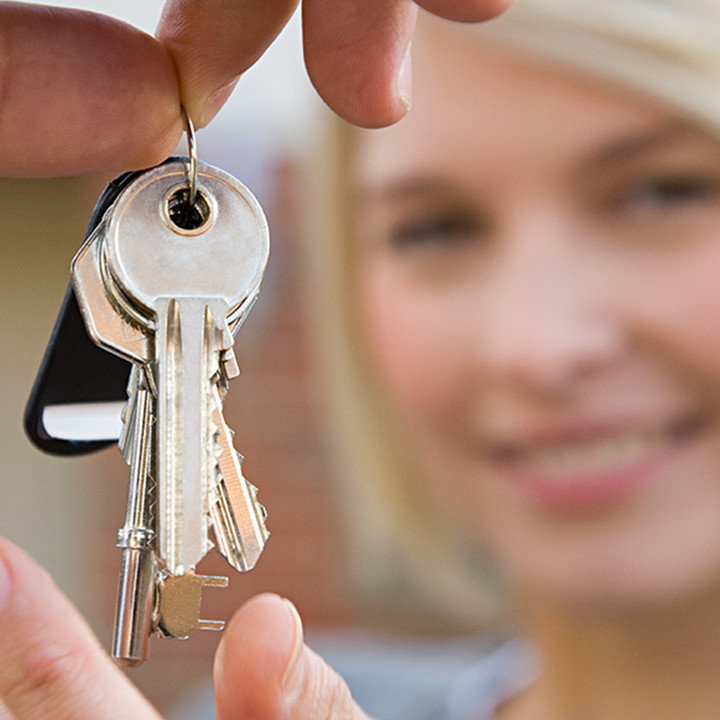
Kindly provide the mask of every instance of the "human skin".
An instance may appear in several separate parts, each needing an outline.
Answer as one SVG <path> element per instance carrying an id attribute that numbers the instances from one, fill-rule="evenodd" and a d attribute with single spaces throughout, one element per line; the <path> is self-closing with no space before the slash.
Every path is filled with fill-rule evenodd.
<path id="1" fill-rule="evenodd" d="M 716 329 L 720 321 L 720 142 L 670 109 L 615 87 L 533 63 L 457 30 L 426 26 L 418 36 L 414 61 L 417 72 L 413 113 L 395 127 L 361 135 L 357 159 L 360 230 L 356 250 L 357 316 L 370 361 L 428 475 L 439 507 L 481 547 L 489 547 L 529 607 L 525 621 L 545 652 L 556 684 L 540 683 L 544 699 L 516 717 L 712 717 L 718 705 L 715 674 L 720 664 L 720 640 L 716 632 L 720 603 L 720 346 Z"/>
<path id="2" fill-rule="evenodd" d="M 208 123 L 227 98 L 234 79 L 252 65 L 287 21 L 296 3 L 285 0 L 173 0 L 166 7 L 155 39 L 128 25 L 94 13 L 0 1 L 0 173 L 5 176 L 44 177 L 101 171 L 107 173 L 152 165 L 173 151 L 183 129 L 179 107 L 183 103 L 199 126 Z M 0 539 L 0 719 L 5 720 L 84 720 L 126 717 L 139 720 L 159 717 L 99 647 L 84 621 L 34 561 L 9 542 Z M 303 644 L 300 620 L 291 605 L 276 596 L 260 595 L 244 605 L 229 624 L 218 651 L 215 672 L 218 718 L 321 720 L 364 718 L 341 680 Z M 407 112 L 410 97 L 409 76 L 400 81 L 400 67 L 414 27 L 416 5 L 408 0 L 308 0 L 304 4 L 304 38 L 306 58 L 318 91 L 335 110 L 357 124 L 374 126 L 392 123 Z M 465 21 L 483 20 L 505 9 L 507 0 L 423 0 L 422 5 L 441 15 Z"/>
<path id="3" fill-rule="evenodd" d="M 95 13 L 5 1 L 0 3 L 0 171 L 3 176 L 43 177 L 100 171 L 112 172 L 154 165 L 173 151 L 183 130 L 179 107 L 182 101 L 197 126 L 206 125 L 226 101 L 237 78 L 257 60 L 291 16 L 298 0 L 168 0 L 154 38 L 126 24 Z M 308 0 L 303 4 L 305 57 L 312 80 L 330 106 L 352 122 L 367 126 L 387 125 L 405 115 L 410 97 L 409 75 L 400 83 L 400 67 L 412 34 L 417 6 L 412 0 Z M 421 4 L 446 17 L 475 22 L 500 13 L 510 0 L 423 0 Z"/>
<path id="4" fill-rule="evenodd" d="M 159 720 L 159 716 L 102 648 L 77 611 L 59 591 L 50 577 L 17 547 L 0 538 L 0 720 L 104 720 L 109 717 L 133 720 Z M 241 718 L 251 720 L 366 720 L 366 716 L 353 704 L 344 682 L 303 643 L 302 627 L 297 612 L 289 602 L 274 595 L 262 594 L 245 603 L 228 624 L 217 652 L 214 672 L 218 718 Z"/>

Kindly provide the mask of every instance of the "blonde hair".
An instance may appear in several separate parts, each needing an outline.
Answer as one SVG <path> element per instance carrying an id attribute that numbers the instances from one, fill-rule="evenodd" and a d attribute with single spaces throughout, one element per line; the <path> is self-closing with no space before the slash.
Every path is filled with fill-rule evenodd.
<path id="1" fill-rule="evenodd" d="M 355 325 L 353 294 L 353 203 L 350 179 L 357 131 L 332 118 L 321 139 L 325 157 L 313 194 L 323 205 L 314 207 L 308 225 L 315 237 L 315 253 L 312 262 L 320 346 L 324 349 L 323 386 L 329 389 L 328 398 L 331 427 L 339 452 L 338 471 L 346 503 L 352 573 L 365 598 L 428 622 L 443 620 L 453 628 L 481 627 L 504 617 L 501 586 L 488 560 L 465 548 L 463 539 L 437 510 L 422 480 L 423 469 L 418 464 L 372 376 Z M 451 31 L 476 34 L 479 43 L 491 42 L 524 54 L 529 58 L 616 83 L 662 101 L 714 131 L 720 132 L 720 0 L 519 0 L 503 17 L 479 26 L 456 26 Z"/>

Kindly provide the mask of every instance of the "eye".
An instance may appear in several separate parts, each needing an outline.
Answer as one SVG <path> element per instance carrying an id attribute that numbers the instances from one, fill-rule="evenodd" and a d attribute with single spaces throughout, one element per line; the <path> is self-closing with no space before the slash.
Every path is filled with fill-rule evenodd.
<path id="1" fill-rule="evenodd" d="M 390 244 L 397 249 L 407 249 L 415 247 L 427 247 L 457 244 L 467 242 L 475 238 L 482 230 L 482 223 L 470 213 L 463 210 L 441 210 L 417 213 L 410 217 L 399 220 L 390 228 L 389 236 Z"/>
<path id="2" fill-rule="evenodd" d="M 647 179 L 632 184 L 621 194 L 621 205 L 627 209 L 636 212 L 648 212 L 680 209 L 701 203 L 720 201 L 720 182 L 717 178 L 698 175 L 669 175 Z"/>

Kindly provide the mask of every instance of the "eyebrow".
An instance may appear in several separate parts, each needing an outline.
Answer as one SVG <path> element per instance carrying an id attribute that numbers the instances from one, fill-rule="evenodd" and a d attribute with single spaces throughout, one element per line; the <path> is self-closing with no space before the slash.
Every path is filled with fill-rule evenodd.
<path id="1" fill-rule="evenodd" d="M 456 196 L 456 192 L 453 183 L 441 176 L 429 173 L 416 175 L 410 174 L 402 175 L 387 182 L 377 185 L 366 183 L 359 186 L 358 195 L 361 201 L 374 200 L 380 200 L 388 202 L 417 199 L 440 193 Z"/>
<path id="2" fill-rule="evenodd" d="M 600 148 L 582 160 L 579 169 L 581 175 L 594 169 L 599 169 L 620 162 L 631 163 L 645 154 L 656 152 L 685 141 L 701 138 L 707 141 L 713 141 L 713 136 L 700 130 L 682 118 L 675 118 L 658 125 L 644 128 L 613 138 L 602 144 Z M 420 200 L 428 196 L 444 194 L 457 198 L 457 190 L 452 181 L 432 170 L 415 174 L 415 170 L 380 183 L 364 182 L 357 186 L 357 197 L 360 202 L 375 202 L 379 201 L 387 203 Z"/>
<path id="3" fill-rule="evenodd" d="M 664 149 L 668 146 L 699 137 L 706 137 L 703 133 L 682 119 L 677 119 L 660 126 L 641 130 L 637 132 L 617 138 L 605 144 L 596 152 L 591 154 L 583 163 L 584 168 L 600 167 L 620 161 L 631 161 L 642 155 Z"/>

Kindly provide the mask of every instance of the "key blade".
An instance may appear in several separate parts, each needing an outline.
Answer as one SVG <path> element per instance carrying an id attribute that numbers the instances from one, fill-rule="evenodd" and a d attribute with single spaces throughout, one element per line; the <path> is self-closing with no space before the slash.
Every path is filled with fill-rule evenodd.
<path id="1" fill-rule="evenodd" d="M 213 388 L 212 395 L 213 403 L 212 418 L 218 430 L 217 441 L 220 451 L 218 462 L 221 475 L 216 490 L 216 499 L 211 508 L 211 516 L 219 551 L 233 567 L 242 572 L 246 572 L 254 567 L 263 549 L 269 534 L 265 526 L 265 510 L 256 498 L 257 490 L 242 475 L 241 458 L 233 446 L 232 433 L 223 416 L 221 403 L 217 388 Z"/>
<path id="2" fill-rule="evenodd" d="M 138 398 L 139 388 L 139 371 L 137 365 L 133 365 L 128 382 L 127 391 L 127 401 L 123 407 L 121 416 L 122 424 L 118 445 L 122 455 L 128 465 L 132 463 L 132 456 L 134 440 L 134 436 L 136 431 Z"/>
<path id="3" fill-rule="evenodd" d="M 112 656 L 122 666 L 137 667 L 147 659 L 149 639 L 152 629 L 152 620 L 157 568 L 156 554 L 150 549 L 127 547 L 123 549 L 118 589 L 115 625 L 112 644 Z"/>
<path id="4" fill-rule="evenodd" d="M 112 656 L 121 664 L 129 666 L 139 666 L 148 656 L 148 640 L 152 626 L 157 568 L 157 558 L 153 544 L 154 535 L 151 502 L 153 494 L 152 489 L 152 394 L 136 369 L 132 375 L 130 386 L 132 417 L 126 441 L 125 454 L 131 468 L 125 524 L 118 534 L 118 546 L 122 548 L 122 562 L 118 588 Z"/>
<path id="5" fill-rule="evenodd" d="M 164 305 L 158 304 L 158 342 L 160 349 L 157 355 L 158 410 L 158 454 L 159 553 L 169 573 L 179 576 L 194 568 L 211 547 L 208 537 L 208 496 L 213 484 L 215 462 L 209 429 L 210 399 L 210 379 L 217 370 L 209 365 L 215 361 L 215 354 L 207 350 L 216 344 L 214 336 L 217 330 L 206 300 L 195 298 L 168 299 Z"/>

